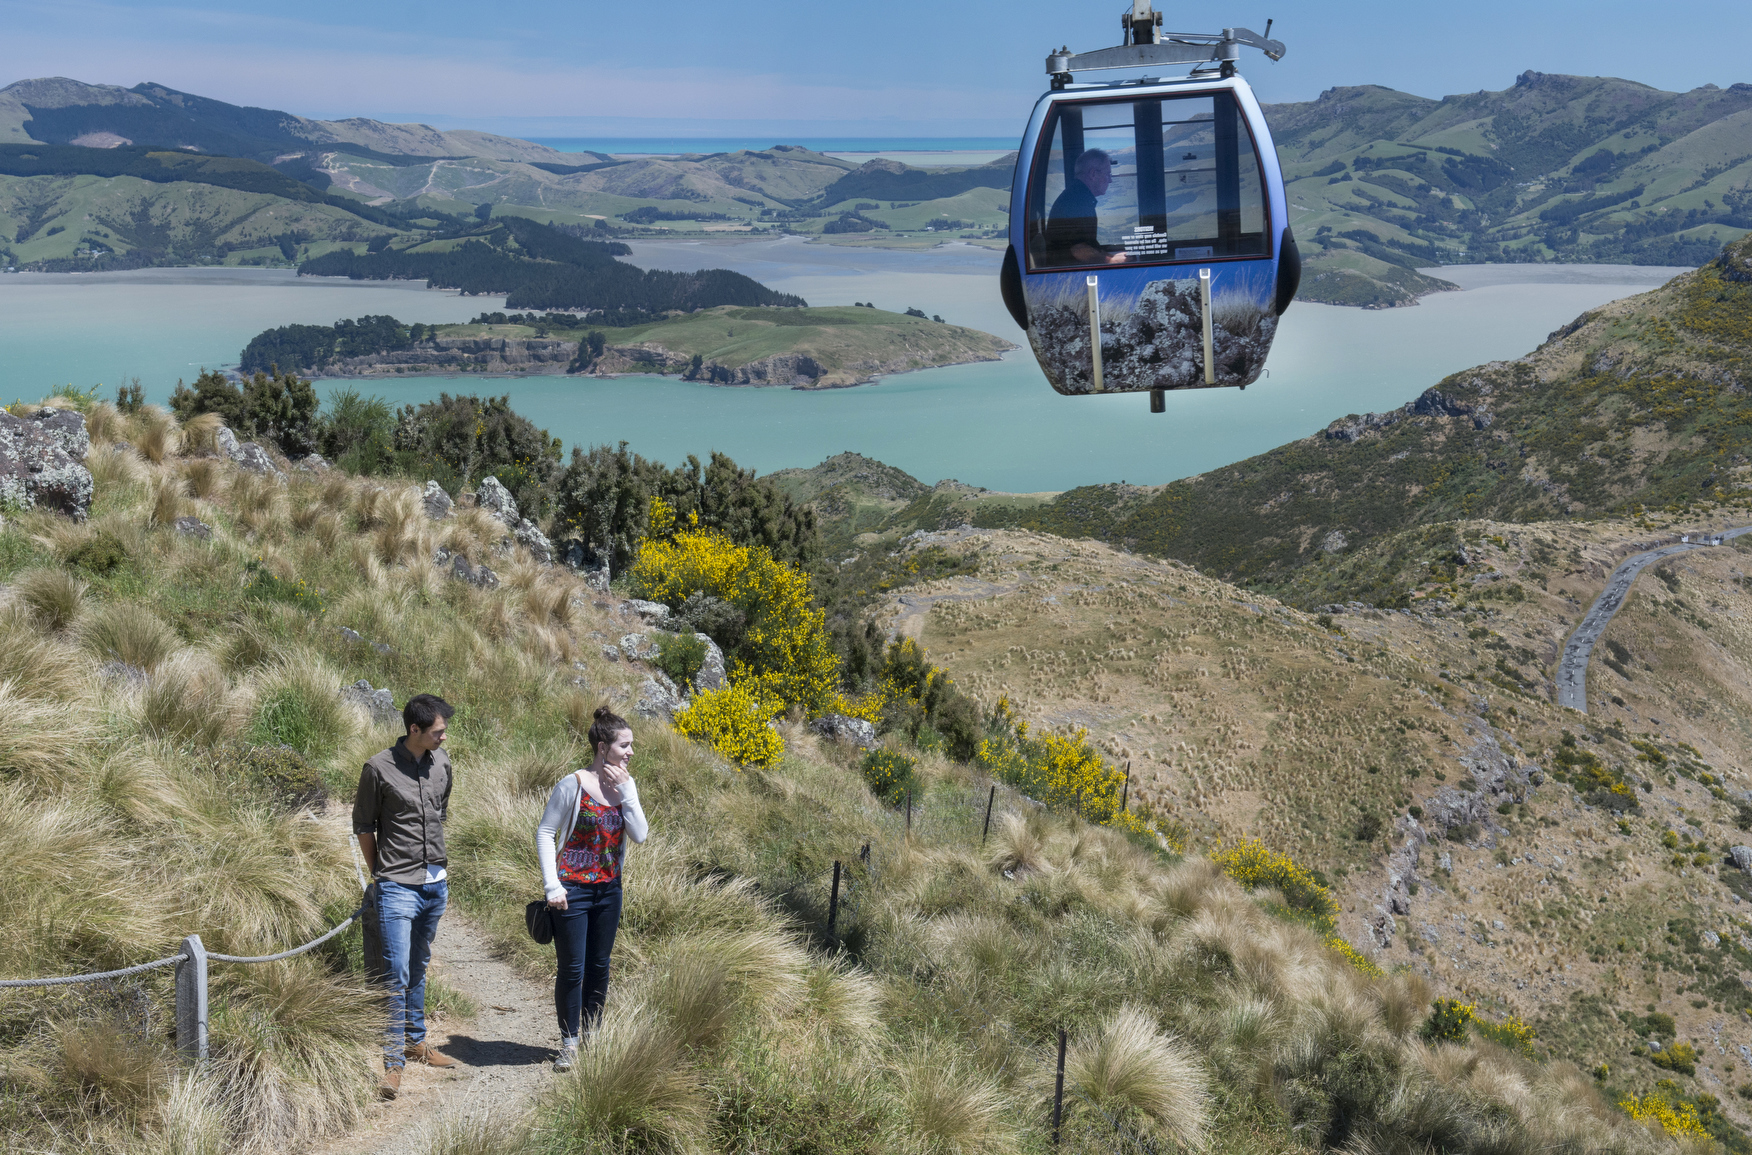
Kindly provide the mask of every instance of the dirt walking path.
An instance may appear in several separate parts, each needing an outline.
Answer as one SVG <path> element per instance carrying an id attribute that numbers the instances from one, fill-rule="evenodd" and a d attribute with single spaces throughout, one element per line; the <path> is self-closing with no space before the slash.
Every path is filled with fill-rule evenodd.
<path id="1" fill-rule="evenodd" d="M 533 1094 L 554 1077 L 551 1068 L 557 1043 L 551 987 L 525 978 L 494 954 L 485 935 L 452 907 L 441 920 L 429 975 L 472 998 L 480 1008 L 473 1020 L 444 1022 L 430 1030 L 429 1042 L 459 1062 L 457 1067 L 442 1071 L 411 1062 L 406 1068 L 398 1099 L 371 1105 L 359 1127 L 309 1149 L 311 1155 L 419 1155 L 425 1148 L 418 1142 L 420 1129 L 443 1113 L 473 1115 L 490 1110 L 495 1116 L 519 1112 Z"/>
<path id="2" fill-rule="evenodd" d="M 429 1024 L 428 1042 L 458 1062 L 457 1067 L 441 1070 L 414 1063 L 406 1065 L 398 1099 L 370 1105 L 358 1127 L 308 1148 L 305 1155 L 424 1155 L 421 1131 L 442 1114 L 473 1116 L 490 1111 L 495 1117 L 521 1112 L 533 1094 L 554 1077 L 551 1067 L 558 1043 L 551 984 L 530 980 L 496 955 L 486 934 L 452 904 L 440 921 L 427 976 L 472 999 L 479 1009 L 471 1020 L 448 1019 Z M 349 808 L 332 802 L 317 820 L 334 829 L 338 838 L 351 840 Z"/>

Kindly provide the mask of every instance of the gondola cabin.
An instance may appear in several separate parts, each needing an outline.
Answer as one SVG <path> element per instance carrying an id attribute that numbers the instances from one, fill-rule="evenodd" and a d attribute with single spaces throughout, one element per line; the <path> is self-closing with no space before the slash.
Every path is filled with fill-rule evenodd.
<path id="1" fill-rule="evenodd" d="M 1278 159 L 1258 102 L 1230 63 L 1238 43 L 1279 45 L 1242 30 L 1228 30 L 1194 47 L 1183 41 L 1149 42 L 1077 56 L 1049 57 L 1055 87 L 1038 101 L 1019 150 L 1003 279 L 1005 303 L 1026 332 L 1044 373 L 1058 392 L 1069 395 L 1150 391 L 1153 411 L 1162 411 L 1165 390 L 1250 384 L 1262 373 L 1279 317 L 1295 293 L 1300 271 Z M 1077 68 L 1147 65 L 1178 53 L 1182 59 L 1217 59 L 1218 66 L 1203 76 L 1071 86 L 1068 73 Z"/>

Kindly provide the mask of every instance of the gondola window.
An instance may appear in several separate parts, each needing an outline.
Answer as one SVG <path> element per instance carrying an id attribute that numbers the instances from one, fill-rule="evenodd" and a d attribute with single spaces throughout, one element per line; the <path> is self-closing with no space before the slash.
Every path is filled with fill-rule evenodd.
<path id="1" fill-rule="evenodd" d="M 1029 189 L 1028 262 L 1030 271 L 1111 265 L 1150 265 L 1268 257 L 1270 249 L 1263 170 L 1244 115 L 1230 91 L 1143 99 L 1059 103 L 1044 128 L 1050 147 L 1039 150 Z"/>

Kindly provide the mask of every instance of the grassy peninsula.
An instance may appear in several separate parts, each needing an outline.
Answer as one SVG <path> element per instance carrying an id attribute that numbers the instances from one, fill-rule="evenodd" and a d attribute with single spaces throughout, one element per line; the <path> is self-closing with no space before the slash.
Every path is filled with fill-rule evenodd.
<path id="1" fill-rule="evenodd" d="M 404 325 L 390 317 L 366 317 L 332 326 L 287 326 L 260 334 L 240 357 L 245 373 L 277 365 L 315 376 L 338 377 L 449 374 L 489 377 L 532 374 L 591 374 L 656 373 L 721 385 L 774 385 L 828 389 L 869 382 L 874 377 L 938 366 L 995 359 L 1015 345 L 990 334 L 927 317 L 863 307 L 749 307 L 723 305 L 691 312 L 653 316 L 623 309 L 606 317 L 633 323 L 601 324 L 575 314 L 484 314 L 471 324 Z"/>

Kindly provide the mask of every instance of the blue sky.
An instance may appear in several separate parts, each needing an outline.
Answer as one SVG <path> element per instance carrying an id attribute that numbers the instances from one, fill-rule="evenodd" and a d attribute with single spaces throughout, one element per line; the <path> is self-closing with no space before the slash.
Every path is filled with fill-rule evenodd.
<path id="1" fill-rule="evenodd" d="M 898 0 L 882 4 L 827 2 L 607 4 L 584 0 L 489 4 L 448 0 L 304 0 L 298 5 L 198 0 L 173 5 L 117 0 L 4 0 L 0 83 L 52 74 L 126 86 L 149 80 L 219 99 L 325 118 L 360 116 L 529 135 L 1014 135 L 1044 84 L 1042 57 L 1061 43 L 1080 51 L 1116 43 L 1122 0 L 1014 0 L 1009 4 Z M 1261 31 L 1268 15 L 1290 51 L 1278 65 L 1250 52 L 1243 69 L 1264 101 L 1305 100 L 1334 85 L 1374 83 L 1429 96 L 1508 87 L 1522 70 L 1619 76 L 1673 91 L 1752 80 L 1744 55 L 1745 4 L 1711 0 L 1578 4 L 1476 0 L 1465 5 L 1194 0 L 1162 5 L 1170 28 L 1199 32 L 1237 23 Z"/>

